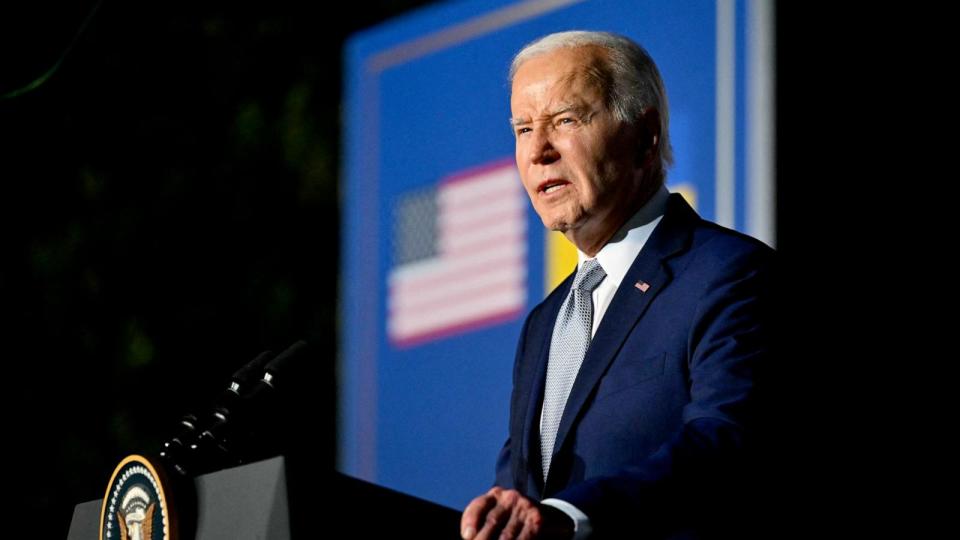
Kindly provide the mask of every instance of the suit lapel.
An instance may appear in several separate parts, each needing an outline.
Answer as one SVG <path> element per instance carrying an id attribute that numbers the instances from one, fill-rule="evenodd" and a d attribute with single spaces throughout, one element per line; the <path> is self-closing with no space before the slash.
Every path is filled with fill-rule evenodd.
<path id="1" fill-rule="evenodd" d="M 572 388 L 559 425 L 554 450 L 554 464 L 557 454 L 563 449 L 565 440 L 586 402 L 629 334 L 650 303 L 672 279 L 672 274 L 665 261 L 689 245 L 692 228 L 699 217 L 679 195 L 670 195 L 665 215 L 625 276 L 604 316 L 591 343 Z M 542 373 L 538 373 L 537 388 L 537 407 L 542 396 L 549 346 L 549 336 L 545 350 L 541 355 Z M 556 309 L 551 320 L 555 321 Z"/>

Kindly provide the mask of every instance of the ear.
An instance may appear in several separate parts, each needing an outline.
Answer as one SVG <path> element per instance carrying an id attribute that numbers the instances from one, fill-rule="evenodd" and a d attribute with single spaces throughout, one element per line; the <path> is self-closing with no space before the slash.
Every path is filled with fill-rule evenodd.
<path id="1" fill-rule="evenodd" d="M 637 123 L 637 146 L 635 160 L 636 166 L 640 168 L 649 169 L 660 154 L 660 115 L 658 110 L 653 108 L 648 108 Z"/>

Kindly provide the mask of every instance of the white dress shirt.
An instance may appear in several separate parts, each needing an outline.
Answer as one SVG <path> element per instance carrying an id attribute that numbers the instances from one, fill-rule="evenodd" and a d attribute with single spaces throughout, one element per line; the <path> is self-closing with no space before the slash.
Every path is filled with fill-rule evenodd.
<path id="1" fill-rule="evenodd" d="M 663 185 L 644 206 L 640 208 L 600 250 L 595 257 L 607 275 L 592 292 L 593 314 L 591 338 L 595 334 L 616 292 L 629 269 L 665 213 L 669 191 Z M 574 540 L 586 539 L 592 530 L 588 516 L 575 506 L 560 499 L 549 498 L 542 501 L 543 504 L 555 507 L 567 514 L 573 519 L 575 526 Z M 578 249 L 578 269 L 589 257 Z"/>

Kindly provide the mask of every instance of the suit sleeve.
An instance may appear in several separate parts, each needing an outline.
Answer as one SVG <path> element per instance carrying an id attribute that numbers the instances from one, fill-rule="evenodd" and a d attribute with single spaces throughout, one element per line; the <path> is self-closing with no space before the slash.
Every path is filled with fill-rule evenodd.
<path id="1" fill-rule="evenodd" d="M 496 475 L 494 485 L 507 489 L 517 489 L 513 478 L 512 469 L 511 440 L 509 435 L 498 456 L 496 467 Z"/>
<path id="2" fill-rule="evenodd" d="M 688 360 L 690 401 L 683 409 L 683 425 L 660 448 L 644 460 L 609 476 L 592 478 L 568 487 L 552 496 L 574 504 L 589 516 L 596 533 L 614 533 L 625 530 L 642 531 L 653 536 L 667 533 L 678 525 L 723 519 L 730 520 L 730 507 L 738 505 L 750 452 L 755 421 L 755 372 L 770 361 L 774 275 L 772 250 L 754 249 L 723 262 L 706 285 L 690 327 Z"/>
<path id="3" fill-rule="evenodd" d="M 521 361 L 531 320 L 535 317 L 538 310 L 534 310 L 528 316 L 522 329 L 515 356 L 513 376 L 509 422 L 509 433 L 514 433 L 514 424 L 520 421 L 518 415 L 523 412 L 519 408 L 525 404 L 519 403 L 521 393 L 518 386 L 519 375 L 521 367 Z M 495 485 L 507 489 L 518 489 L 515 479 L 517 473 L 515 463 L 516 457 L 514 452 L 520 452 L 509 434 L 498 456 L 496 467 Z"/>

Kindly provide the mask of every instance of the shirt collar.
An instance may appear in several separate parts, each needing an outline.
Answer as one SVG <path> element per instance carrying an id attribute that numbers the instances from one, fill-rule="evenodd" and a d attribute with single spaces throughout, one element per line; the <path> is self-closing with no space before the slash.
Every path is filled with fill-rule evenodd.
<path id="1" fill-rule="evenodd" d="M 664 214 L 670 193 L 665 186 L 661 186 L 659 190 L 625 223 L 601 249 L 597 254 L 596 258 L 606 273 L 608 282 L 618 287 L 621 283 L 627 272 Z M 578 266 L 589 257 L 578 249 Z"/>

